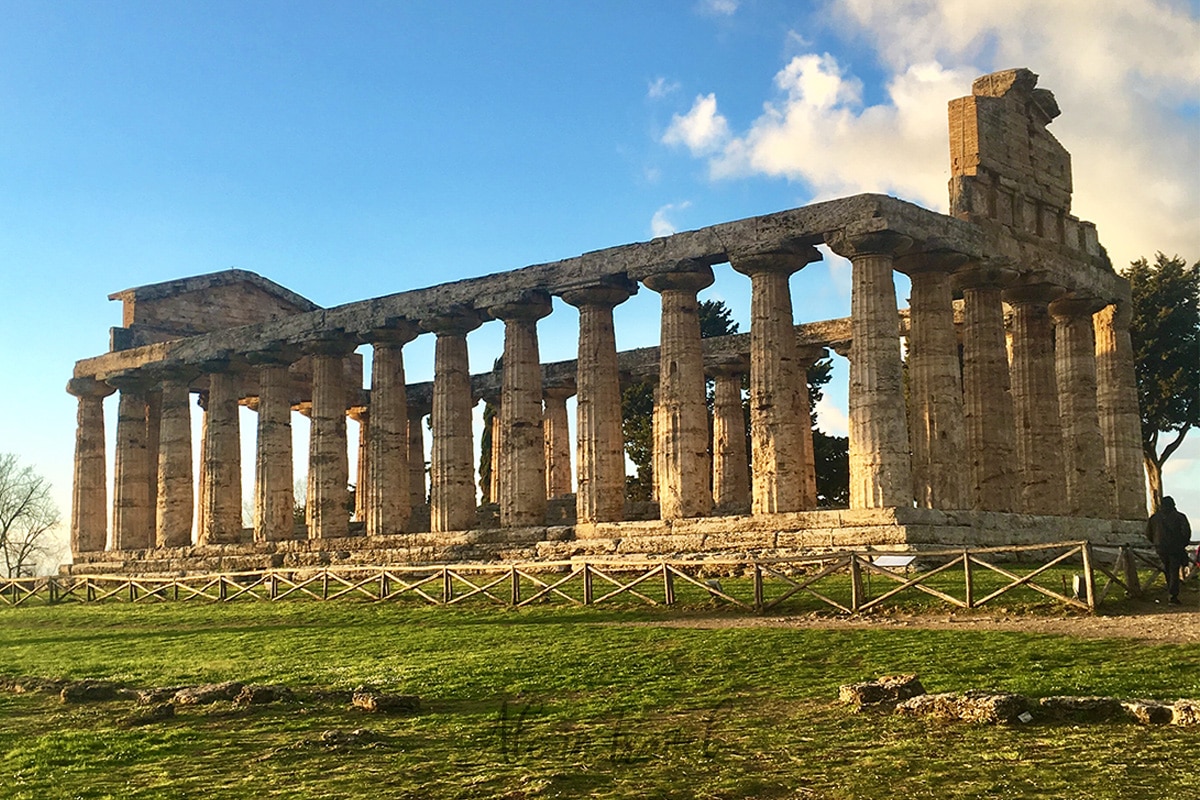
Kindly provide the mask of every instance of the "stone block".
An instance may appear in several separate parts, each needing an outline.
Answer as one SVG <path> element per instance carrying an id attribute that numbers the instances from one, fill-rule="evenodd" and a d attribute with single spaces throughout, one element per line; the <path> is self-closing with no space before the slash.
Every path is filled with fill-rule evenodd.
<path id="1" fill-rule="evenodd" d="M 199 705 L 205 705 L 224 700 L 234 700 L 241 692 L 245 685 L 234 680 L 220 683 L 186 687 L 178 690 L 173 697 L 173 702 L 178 706 Z"/>
<path id="2" fill-rule="evenodd" d="M 1089 696 L 1082 697 L 1072 696 L 1053 696 L 1041 698 L 1038 703 L 1039 716 L 1045 719 L 1066 722 L 1103 722 L 1125 717 L 1125 709 L 1120 700 L 1114 698 Z"/>
<path id="3" fill-rule="evenodd" d="M 916 674 L 906 674 L 893 676 L 884 676 L 871 681 L 845 685 L 839 687 L 839 701 L 854 706 L 859 710 L 868 707 L 893 707 L 898 703 L 926 693 Z"/>

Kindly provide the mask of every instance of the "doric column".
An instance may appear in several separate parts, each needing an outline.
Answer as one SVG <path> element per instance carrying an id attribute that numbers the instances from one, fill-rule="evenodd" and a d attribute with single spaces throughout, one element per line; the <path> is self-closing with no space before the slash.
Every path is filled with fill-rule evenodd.
<path id="1" fill-rule="evenodd" d="M 366 531 L 368 536 L 402 533 L 408 529 L 412 505 L 408 448 L 409 407 L 407 399 L 402 347 L 419 333 L 416 324 L 402 323 L 392 327 L 375 331 L 372 335 L 373 347 L 370 412 L 367 460 L 370 466 L 365 480 L 357 491 L 367 494 L 366 515 Z M 417 458 L 423 469 L 423 454 Z M 421 490 L 422 497 L 424 484 L 422 471 Z"/>
<path id="2" fill-rule="evenodd" d="M 969 265 L 955 274 L 955 281 L 962 287 L 964 304 L 963 353 L 963 404 L 970 501 L 975 509 L 1011 512 L 1018 510 L 1018 480 L 1015 447 L 1015 431 L 1002 302 L 1002 288 L 1013 276 L 1012 270 L 978 265 Z"/>
<path id="3" fill-rule="evenodd" d="M 1105 459 L 1105 449 L 1098 418 L 1096 383 L 1095 339 L 1092 316 L 1103 304 L 1091 298 L 1068 296 L 1050 303 L 1050 312 L 1055 322 L 1056 338 L 1055 355 L 1066 481 L 1067 509 L 1069 515 L 1102 519 L 1113 517 L 1114 494 Z"/>
<path id="4" fill-rule="evenodd" d="M 147 495 L 151 506 L 151 520 L 153 525 L 156 517 L 156 503 L 159 487 L 159 479 L 158 470 L 160 450 L 161 422 L 163 402 L 160 388 L 152 385 L 146 392 L 146 456 L 149 467 Z"/>
<path id="5" fill-rule="evenodd" d="M 572 489 L 571 481 L 570 440 L 568 426 L 567 399 L 575 394 L 575 387 L 571 385 L 545 387 L 543 391 L 544 406 L 543 421 L 544 445 L 546 465 L 546 491 L 549 498 L 570 494 Z"/>
<path id="6" fill-rule="evenodd" d="M 612 309 L 636 291 L 636 285 L 598 285 L 562 294 L 563 300 L 580 311 L 577 370 L 576 474 L 577 522 L 582 523 L 621 521 L 624 513 L 624 448 L 622 430 L 621 396 Z"/>
<path id="7" fill-rule="evenodd" d="M 660 356 L 657 442 L 660 450 L 661 475 L 658 480 L 660 518 L 667 519 L 703 516 L 711 511 L 709 440 L 703 362 L 698 311 L 697 292 L 713 283 L 712 269 L 705 264 L 680 264 L 680 270 L 650 276 L 643 281 L 648 288 L 659 293 L 661 298 Z"/>
<path id="8" fill-rule="evenodd" d="M 886 232 L 851 236 L 837 235 L 829 243 L 831 248 L 852 261 L 852 339 L 850 362 L 849 417 L 850 504 L 852 508 L 912 506 L 912 484 L 900 352 L 899 321 L 893 277 L 893 256 L 911 244 L 909 238 Z"/>
<path id="9" fill-rule="evenodd" d="M 410 505 L 414 508 L 428 504 L 426 465 L 424 443 L 424 420 L 431 412 L 431 406 L 428 402 L 418 403 L 410 399 L 408 406 L 407 421 L 407 459 L 409 474 Z"/>
<path id="10" fill-rule="evenodd" d="M 183 547 L 191 544 L 194 508 L 193 465 L 189 382 L 194 373 L 190 371 L 170 371 L 164 374 L 161 386 L 160 428 L 156 477 L 156 546 L 161 547 Z"/>
<path id="11" fill-rule="evenodd" d="M 473 527 L 476 517 L 476 490 L 473 465 L 472 398 L 466 335 L 481 323 L 479 315 L 473 311 L 457 314 L 450 314 L 423 322 L 423 326 L 436 333 L 435 368 L 432 407 L 432 440 L 430 474 L 430 494 L 431 528 L 433 532 L 462 531 Z"/>
<path id="12" fill-rule="evenodd" d="M 1062 294 L 1062 288 L 1049 284 L 1039 283 L 1011 287 L 1004 292 L 1004 299 L 1012 308 L 1011 334 L 1012 354 L 1010 369 L 1017 460 L 1020 476 L 1020 508 L 1025 514 L 1062 515 L 1066 489 L 1055 368 L 1053 324 L 1048 314 L 1048 303 Z"/>
<path id="13" fill-rule="evenodd" d="M 1141 519 L 1146 517 L 1146 485 L 1142 451 L 1141 420 L 1138 401 L 1133 352 L 1129 328 L 1131 313 L 1128 300 L 1107 305 L 1093 316 L 1096 339 L 1097 399 L 1100 425 L 1105 444 L 1106 464 L 1114 483 L 1115 510 L 1118 517 L 1124 519 Z"/>
<path id="14" fill-rule="evenodd" d="M 954 325 L 953 301 L 950 272 L 965 261 L 965 257 L 952 252 L 938 251 L 913 254 L 897 259 L 896 267 L 911 278 L 910 319 L 907 353 L 909 392 L 909 427 L 915 500 L 919 507 L 946 509 L 970 508 L 964 476 L 965 449 L 961 378 L 957 338 Z"/>
<path id="15" fill-rule="evenodd" d="M 489 311 L 505 323 L 505 339 L 502 363 L 501 438 L 498 483 L 501 527 L 524 527 L 544 524 L 546 508 L 545 447 L 542 425 L 542 381 L 536 322 L 551 312 L 550 296 L 541 292 L 530 292 L 517 301 L 492 307 Z"/>
<path id="16" fill-rule="evenodd" d="M 259 389 L 255 469 L 254 538 L 256 542 L 288 540 L 295 536 L 293 469 L 290 381 L 288 366 L 299 354 L 279 352 L 256 354 L 251 357 L 252 363 L 258 363 L 257 373 Z"/>
<path id="17" fill-rule="evenodd" d="M 345 377 L 345 359 L 353 350 L 354 344 L 346 338 L 333 335 L 325 339 L 306 344 L 305 351 L 310 354 L 312 367 L 312 398 L 308 476 L 308 493 L 306 511 L 309 539 L 345 538 L 349 533 L 348 527 L 350 512 L 347 507 L 349 474 L 346 418 L 348 395 Z"/>
<path id="18" fill-rule="evenodd" d="M 742 256 L 730 254 L 730 263 L 735 270 L 751 277 L 750 426 L 753 466 L 752 510 L 756 515 L 815 508 L 817 500 L 806 375 L 798 360 L 789 279 L 792 274 L 822 257 L 815 247 L 806 246 L 799 252 L 762 253 Z"/>
<path id="19" fill-rule="evenodd" d="M 149 496 L 149 477 L 152 471 L 146 448 L 147 380 L 136 376 L 108 379 L 119 391 L 119 396 L 114 473 L 113 524 L 113 547 L 117 550 L 143 549 L 154 545 L 153 505 Z"/>
<path id="20" fill-rule="evenodd" d="M 203 525 L 198 534 L 199 544 L 238 543 L 242 529 L 240 440 L 239 427 L 239 378 L 230 369 L 231 365 L 226 362 L 210 366 L 206 424 L 203 454 L 203 493 L 201 497 Z"/>
<path id="21" fill-rule="evenodd" d="M 70 544 L 73 553 L 96 552 L 105 550 L 107 537 L 107 480 L 103 402 L 104 398 L 113 392 L 113 388 L 92 378 L 73 378 L 68 382 L 67 391 L 78 399 L 77 424 L 74 460 Z"/>
<path id="22" fill-rule="evenodd" d="M 749 365 L 743 364 L 719 365 L 711 370 L 714 382 L 713 425 L 713 442 L 712 447 L 713 469 L 712 481 L 714 505 L 718 510 L 744 512 L 749 506 L 751 498 L 746 445 L 746 428 L 742 400 L 742 382 Z"/>
<path id="23" fill-rule="evenodd" d="M 370 497 L 367 489 L 370 469 L 369 446 L 371 414 L 368 406 L 353 406 L 347 409 L 347 417 L 358 424 L 357 450 L 353 518 L 357 522 L 366 522 Z"/>
<path id="24" fill-rule="evenodd" d="M 501 395 L 490 390 L 479 398 L 485 403 L 483 422 L 487 427 L 490 444 L 487 477 L 486 481 L 481 477 L 480 493 L 485 503 L 499 503 L 501 454 L 503 447 L 502 438 Z"/>
<path id="25" fill-rule="evenodd" d="M 194 528 L 198 540 L 205 527 L 204 519 L 205 513 L 205 507 L 204 500 L 208 477 L 204 466 L 206 462 L 206 444 L 208 437 L 208 389 L 203 389 L 196 394 L 196 402 L 201 411 L 201 425 L 200 438 L 198 446 L 199 451 L 196 463 L 199 465 L 199 473 L 197 477 L 196 498 L 195 505 L 196 509 L 196 520 Z"/>

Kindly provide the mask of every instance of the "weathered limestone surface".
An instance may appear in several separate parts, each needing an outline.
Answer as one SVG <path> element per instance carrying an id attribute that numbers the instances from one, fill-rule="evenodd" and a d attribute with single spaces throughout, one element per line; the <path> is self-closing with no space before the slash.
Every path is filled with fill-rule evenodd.
<path id="1" fill-rule="evenodd" d="M 703 516 L 711 510 L 712 496 L 708 486 L 710 477 L 707 411 L 704 398 L 705 383 L 698 312 L 697 292 L 714 282 L 711 267 L 702 267 L 656 275 L 644 281 L 647 287 L 661 295 L 661 307 L 659 393 L 656 409 L 657 426 L 655 433 L 656 448 L 660 454 L 658 477 L 658 497 L 662 519 Z"/>
<path id="2" fill-rule="evenodd" d="M 1012 361 L 1010 367 L 1015 424 L 1017 461 L 1021 479 L 1021 511 L 1030 514 L 1062 513 L 1066 493 L 1054 355 L 1054 331 L 1047 304 L 1063 292 L 1060 288 L 1041 283 L 1009 288 L 1003 295 L 1012 308 Z"/>
<path id="3" fill-rule="evenodd" d="M 148 466 L 147 485 L 147 495 L 150 506 L 150 523 L 154 527 L 156 516 L 156 501 L 159 489 L 159 457 L 162 417 L 162 388 L 154 388 L 146 392 L 146 457 Z M 151 538 L 156 537 L 152 531 Z"/>
<path id="4" fill-rule="evenodd" d="M 1099 426 L 1097 406 L 1095 342 L 1092 315 L 1097 309 L 1097 300 L 1067 296 L 1050 304 L 1050 312 L 1056 325 L 1056 371 L 1062 432 L 1067 498 L 1067 512 L 1076 516 L 1107 518 L 1113 516 L 1115 494 L 1106 465 L 1104 444 Z"/>
<path id="5" fill-rule="evenodd" d="M 204 474 L 201 497 L 203 526 L 199 529 L 198 538 L 201 544 L 235 543 L 239 541 L 241 530 L 241 461 L 240 456 L 238 378 L 223 366 L 209 375 L 209 392 L 207 402 L 204 448 L 201 468 Z"/>
<path id="6" fill-rule="evenodd" d="M 258 367 L 259 395 L 255 472 L 254 541 L 278 541 L 292 538 L 294 532 L 293 459 L 291 408 L 287 391 L 288 378 L 286 363 L 267 363 Z"/>
<path id="7" fill-rule="evenodd" d="M 1146 498 L 1141 436 L 1141 422 L 1134 371 L 1134 358 L 1129 326 L 1131 313 L 1128 302 L 1119 302 L 1105 307 L 1094 315 L 1096 357 L 1098 414 L 1105 445 L 1106 465 L 1115 486 L 1115 513 L 1121 519 L 1140 519 L 1146 517 Z"/>
<path id="8" fill-rule="evenodd" d="M 720 368 L 714 371 L 713 438 L 713 502 L 718 510 L 741 510 L 749 507 L 750 501 L 749 467 L 746 448 L 745 425 L 742 402 L 742 383 L 746 367 Z"/>
<path id="9" fill-rule="evenodd" d="M 311 353 L 313 380 L 306 514 L 309 539 L 344 538 L 348 534 L 349 512 L 347 508 L 349 475 L 346 426 L 347 392 L 342 361 L 349 349 L 347 343 L 334 340 L 314 345 Z"/>
<path id="10" fill-rule="evenodd" d="M 466 530 L 473 525 L 476 505 L 476 491 L 473 466 L 473 441 L 471 421 L 472 400 L 466 334 L 480 324 L 479 317 L 471 313 L 436 318 L 425 325 L 436 333 L 434 390 L 432 408 L 432 441 L 430 475 L 431 528 L 434 532 Z"/>
<path id="11" fill-rule="evenodd" d="M 120 550 L 145 548 L 151 546 L 153 542 L 152 506 L 149 499 L 148 484 L 151 471 L 146 448 L 146 392 L 144 384 L 122 381 L 117 383 L 119 398 L 116 438 L 116 455 L 114 469 L 113 531 L 113 548 Z"/>
<path id="12" fill-rule="evenodd" d="M 108 385 L 92 380 L 71 379 L 68 383 L 68 391 L 78 398 L 77 427 L 76 433 L 70 543 L 73 554 L 105 550 L 107 536 L 107 472 L 106 468 L 103 399 L 115 390 Z"/>
<path id="13" fill-rule="evenodd" d="M 816 507 L 816 486 L 805 367 L 799 363 L 789 283 L 790 275 L 821 257 L 815 247 L 807 246 L 799 252 L 758 254 L 734 257 L 731 262 L 734 269 L 750 276 L 752 283 L 751 310 L 750 381 L 751 442 L 753 462 L 752 508 L 755 513 L 775 513 Z"/>
<path id="14" fill-rule="evenodd" d="M 411 474 L 408 458 L 409 438 L 409 416 L 402 348 L 419 333 L 413 325 L 377 332 L 373 347 L 370 415 L 367 460 L 371 464 L 363 490 L 369 497 L 366 506 L 366 535 L 371 536 L 399 533 L 407 530 L 412 509 Z M 424 483 L 422 475 L 421 488 L 422 496 Z M 418 460 L 423 464 L 423 453 Z"/>
<path id="15" fill-rule="evenodd" d="M 427 486 L 427 476 L 424 443 L 424 420 L 431 412 L 431 404 L 410 401 L 408 407 L 407 430 L 407 461 L 409 469 L 409 487 L 412 509 L 428 504 Z"/>
<path id="16" fill-rule="evenodd" d="M 194 509 L 190 396 L 187 380 L 182 376 L 171 376 L 164 379 L 161 392 L 160 432 L 158 453 L 156 497 L 156 545 L 160 547 L 178 547 L 190 544 Z"/>
<path id="17" fill-rule="evenodd" d="M 568 424 L 567 399 L 575 394 L 574 384 L 567 386 L 548 386 L 543 392 L 544 406 L 543 419 L 544 444 L 546 464 L 546 492 L 548 498 L 558 497 L 572 493 L 570 452 L 571 446 Z"/>
<path id="18" fill-rule="evenodd" d="M 356 453 L 356 474 L 353 483 L 356 489 L 353 495 L 353 521 L 365 523 L 368 515 L 368 509 L 371 499 L 369 488 L 371 466 L 370 453 L 370 425 L 371 413 L 369 405 L 352 405 L 346 412 L 347 417 L 358 425 Z"/>

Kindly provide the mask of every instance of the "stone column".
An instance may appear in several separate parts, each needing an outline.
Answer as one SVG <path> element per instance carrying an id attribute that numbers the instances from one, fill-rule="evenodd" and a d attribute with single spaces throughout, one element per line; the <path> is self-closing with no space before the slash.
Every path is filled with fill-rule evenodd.
<path id="1" fill-rule="evenodd" d="M 1004 298 L 1012 308 L 1012 356 L 1010 368 L 1015 427 L 1017 460 L 1020 476 L 1020 510 L 1027 514 L 1054 515 L 1063 514 L 1066 489 L 1055 369 L 1054 332 L 1047 304 L 1064 292 L 1060 287 L 1041 283 L 1011 287 L 1005 291 Z"/>
<path id="2" fill-rule="evenodd" d="M 156 505 L 159 488 L 159 479 L 158 470 L 160 451 L 161 423 L 163 403 L 162 394 L 160 388 L 152 386 L 146 393 L 146 456 L 149 467 L 148 482 L 148 496 L 151 507 L 151 520 L 153 525 L 156 517 Z"/>
<path id="3" fill-rule="evenodd" d="M 359 491 L 368 495 L 366 507 L 366 530 L 368 537 L 400 533 L 408 529 L 412 506 L 408 449 L 409 445 L 409 416 L 402 348 L 418 334 L 418 328 L 409 322 L 376 331 L 372 334 L 373 351 L 371 385 L 371 402 L 367 459 L 370 466 L 367 476 Z M 423 498 L 423 453 L 416 459 L 422 467 L 420 490 Z"/>
<path id="4" fill-rule="evenodd" d="M 575 387 L 571 385 L 546 387 L 543 391 L 544 406 L 543 421 L 544 445 L 546 468 L 546 487 L 547 497 L 552 498 L 570 494 L 572 490 L 571 479 L 570 442 L 566 401 L 575 394 Z"/>
<path id="5" fill-rule="evenodd" d="M 577 522 L 584 523 L 620 521 L 624 513 L 624 449 L 622 429 L 621 396 L 612 309 L 636 291 L 633 285 L 598 285 L 563 293 L 563 300 L 578 309 L 580 313 L 577 370 L 576 474 Z"/>
<path id="6" fill-rule="evenodd" d="M 712 370 L 714 382 L 713 429 L 712 455 L 713 459 L 713 503 L 718 510 L 744 513 L 750 506 L 750 486 L 746 445 L 746 428 L 742 400 L 742 383 L 748 365 L 720 365 Z"/>
<path id="7" fill-rule="evenodd" d="M 107 484 L 103 400 L 115 389 L 92 378 L 72 378 L 67 384 L 67 391 L 78 399 L 77 424 L 74 461 L 70 545 L 73 553 L 96 552 L 105 550 L 107 539 Z"/>
<path id="8" fill-rule="evenodd" d="M 192 529 L 194 509 L 193 468 L 189 380 L 193 373 L 169 372 L 162 379 L 159 446 L 156 474 L 156 546 L 161 547 L 184 547 L 192 544 Z"/>
<path id="9" fill-rule="evenodd" d="M 1146 517 L 1146 484 L 1142 450 L 1141 420 L 1138 401 L 1133 352 L 1129 328 L 1131 313 L 1128 301 L 1121 301 L 1107 306 L 1094 314 L 1094 325 L 1096 336 L 1097 398 L 1100 425 L 1105 444 L 1106 464 L 1114 483 L 1114 502 L 1117 516 L 1122 519 L 1142 519 Z"/>
<path id="10" fill-rule="evenodd" d="M 197 539 L 205 528 L 204 516 L 205 512 L 204 500 L 208 476 L 204 466 L 206 462 L 206 444 L 208 437 L 208 389 L 197 392 L 196 401 L 197 405 L 201 410 L 201 427 L 198 458 L 196 462 L 199 466 L 199 474 L 197 478 L 196 496 L 196 521 L 194 527 Z"/>
<path id="11" fill-rule="evenodd" d="M 147 380 L 134 376 L 108 379 L 119 391 L 119 396 L 114 473 L 113 524 L 113 547 L 117 550 L 145 549 L 154 546 L 153 507 L 149 495 L 149 477 L 151 469 L 146 448 Z"/>
<path id="12" fill-rule="evenodd" d="M 940 251 L 915 254 L 897 259 L 897 267 L 911 278 L 910 321 L 907 355 L 909 391 L 909 426 L 915 499 L 919 507 L 943 509 L 969 508 L 965 477 L 965 440 L 958 342 L 955 330 L 950 272 L 965 261 L 965 257 L 949 252 Z"/>
<path id="13" fill-rule="evenodd" d="M 822 257 L 815 247 L 806 246 L 799 252 L 754 254 L 743 256 L 731 255 L 730 263 L 735 270 L 750 277 L 752 282 L 750 364 L 750 427 L 753 464 L 752 510 L 756 515 L 816 508 L 817 497 L 807 385 L 805 370 L 799 363 L 789 283 L 790 275 Z"/>
<path id="14" fill-rule="evenodd" d="M 203 493 L 201 497 L 203 525 L 198 534 L 199 543 L 203 545 L 238 543 L 242 529 L 241 506 L 241 476 L 239 414 L 239 380 L 226 362 L 214 366 L 210 372 L 202 469 L 205 475 L 202 481 Z"/>
<path id="15" fill-rule="evenodd" d="M 308 535 L 310 539 L 344 538 L 349 535 L 348 483 L 349 479 L 346 417 L 348 397 L 345 375 L 345 359 L 353 350 L 353 343 L 341 337 L 333 336 L 326 339 L 308 344 L 305 351 L 311 355 L 312 373 L 312 393 L 307 508 Z"/>
<path id="16" fill-rule="evenodd" d="M 697 292 L 713 283 L 712 269 L 706 265 L 690 266 L 683 263 L 678 271 L 654 275 L 644 279 L 644 285 L 661 295 L 660 363 L 657 443 L 660 447 L 662 472 L 658 481 L 660 518 L 668 519 L 703 516 L 711 511 L 709 439 L 703 362 L 698 312 Z"/>
<path id="17" fill-rule="evenodd" d="M 365 522 L 368 515 L 369 498 L 367 488 L 370 470 L 369 445 L 371 418 L 371 413 L 369 408 L 365 406 L 354 406 L 347 409 L 347 417 L 358 424 L 358 434 L 353 519 L 358 522 Z"/>
<path id="18" fill-rule="evenodd" d="M 473 465 L 472 399 L 466 336 L 482 322 L 475 311 L 443 316 L 426 322 L 424 326 L 436 333 L 435 368 L 432 407 L 432 441 L 430 475 L 430 497 L 431 531 L 436 532 L 460 531 L 472 528 L 476 518 L 476 490 Z"/>
<path id="19" fill-rule="evenodd" d="M 549 294 L 531 291 L 518 301 L 493 307 L 490 312 L 505 323 L 505 342 L 502 362 L 501 437 L 499 489 L 500 521 L 502 527 L 526 527 L 544 524 L 546 508 L 545 445 L 542 424 L 542 381 L 537 333 L 537 321 L 552 312 Z"/>
<path id="20" fill-rule="evenodd" d="M 1066 479 L 1067 511 L 1072 516 L 1104 519 L 1113 517 L 1114 493 L 1105 458 L 1105 449 L 1098 418 L 1096 383 L 1095 339 L 1092 316 L 1104 304 L 1091 298 L 1068 296 L 1052 302 L 1049 307 L 1056 327 L 1056 366 Z"/>
<path id="21" fill-rule="evenodd" d="M 852 508 L 893 507 L 910 507 L 913 501 L 907 422 L 903 389 L 898 315 L 893 276 L 893 255 L 911 244 L 908 238 L 887 231 L 853 236 L 837 235 L 829 243 L 832 249 L 852 261 L 852 340 L 850 362 L 849 408 L 849 446 L 850 504 Z"/>
<path id="22" fill-rule="evenodd" d="M 254 540 L 260 542 L 293 539 L 295 534 L 293 471 L 293 454 L 289 365 L 296 354 L 275 356 L 264 354 L 253 359 L 259 364 L 258 373 L 259 392 L 255 473 Z"/>
<path id="23" fill-rule="evenodd" d="M 969 265 L 954 276 L 962 288 L 964 301 L 963 353 L 963 403 L 970 500 L 973 508 L 991 511 L 1012 512 L 1018 509 L 1018 480 L 1015 447 L 1015 429 L 1002 302 L 1002 288 L 1013 276 L 1012 270 L 978 265 Z"/>
<path id="24" fill-rule="evenodd" d="M 428 504 L 426 464 L 424 446 L 424 418 L 431 413 L 431 406 L 427 404 L 420 404 L 410 401 L 408 406 L 407 423 L 407 460 L 409 472 L 410 505 L 414 508 Z"/>
<path id="25" fill-rule="evenodd" d="M 480 491 L 484 502 L 499 504 L 500 483 L 499 479 L 501 459 L 501 453 L 503 448 L 501 418 L 501 395 L 489 393 L 479 398 L 485 403 L 484 416 L 484 423 L 488 428 L 490 443 L 487 480 L 483 481 L 482 472 L 480 478 Z M 492 412 L 489 418 L 488 414 L 489 407 Z"/>

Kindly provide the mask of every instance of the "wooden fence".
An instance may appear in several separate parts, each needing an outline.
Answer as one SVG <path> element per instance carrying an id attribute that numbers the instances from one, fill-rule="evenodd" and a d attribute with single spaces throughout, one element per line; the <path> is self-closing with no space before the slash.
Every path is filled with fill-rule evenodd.
<path id="1" fill-rule="evenodd" d="M 1140 595 L 1161 574 L 1152 551 L 1123 547 L 1099 547 L 1082 541 L 1052 544 L 896 553 L 851 551 L 807 557 L 742 560 L 586 560 L 500 564 L 282 569 L 175 577 L 62 576 L 0 580 L 0 602 L 9 605 L 118 602 L 191 601 L 209 602 L 361 599 L 377 602 L 411 601 L 444 606 L 480 603 L 517 608 L 549 603 L 586 606 L 623 600 L 648 605 L 719 603 L 750 612 L 782 612 L 806 605 L 851 614 L 927 598 L 969 610 L 1022 594 L 1026 600 L 1036 594 L 1068 607 L 1093 613 L 1116 585 L 1132 596 Z"/>

